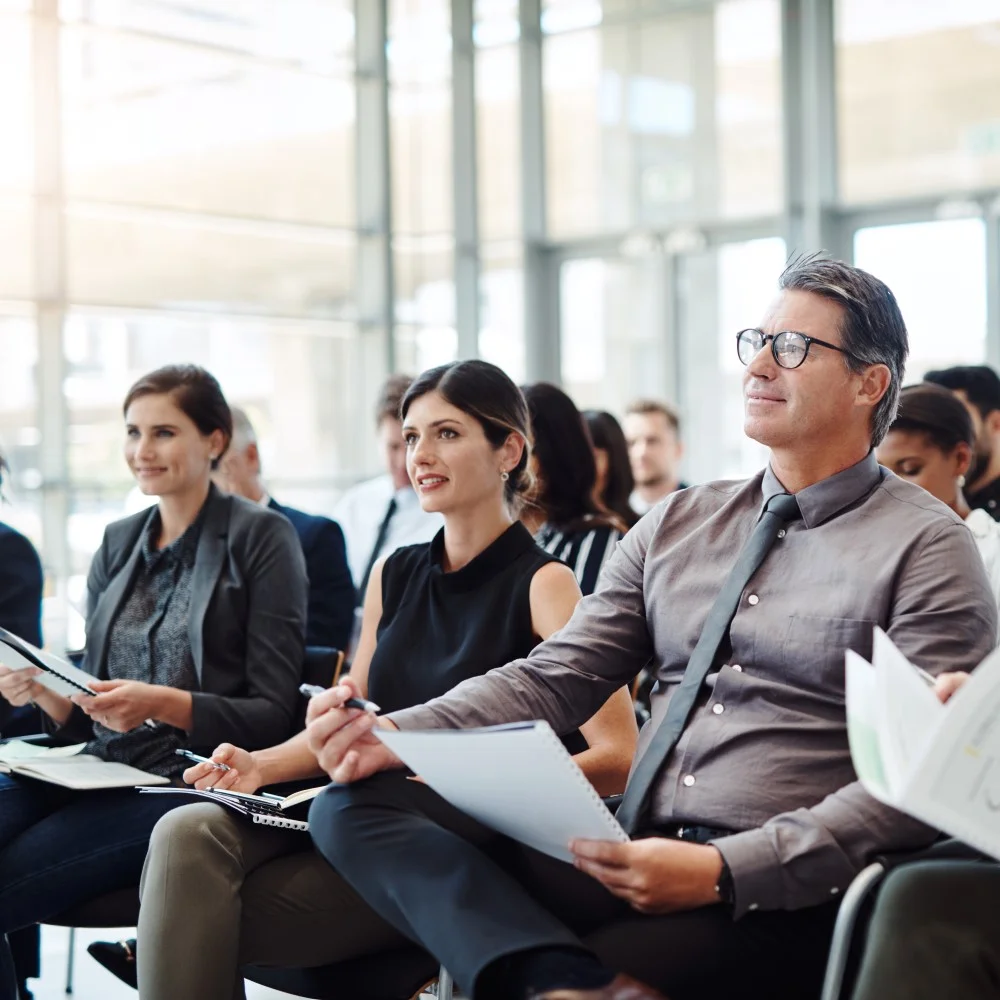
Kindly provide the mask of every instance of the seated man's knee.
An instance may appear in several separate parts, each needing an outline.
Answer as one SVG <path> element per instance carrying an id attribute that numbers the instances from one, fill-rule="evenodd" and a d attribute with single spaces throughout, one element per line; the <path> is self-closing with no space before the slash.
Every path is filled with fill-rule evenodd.
<path id="1" fill-rule="evenodd" d="M 386 802 L 387 793 L 401 775 L 379 774 L 359 782 L 345 785 L 332 784 L 313 800 L 308 817 L 310 834 L 317 849 L 335 868 L 342 861 L 348 860 L 364 837 L 363 829 L 365 813 L 372 807 L 378 807 Z"/>

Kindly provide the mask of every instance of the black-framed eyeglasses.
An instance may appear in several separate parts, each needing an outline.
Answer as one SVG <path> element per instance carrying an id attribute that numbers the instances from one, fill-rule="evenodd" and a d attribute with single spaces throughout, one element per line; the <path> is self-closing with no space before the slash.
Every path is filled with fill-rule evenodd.
<path id="1" fill-rule="evenodd" d="M 811 345 L 815 344 L 834 350 L 851 357 L 851 353 L 840 347 L 810 336 L 794 331 L 784 331 L 773 334 L 765 334 L 759 329 L 751 328 L 740 331 L 737 335 L 737 350 L 740 361 L 747 366 L 770 340 L 772 354 L 776 363 L 783 368 L 792 369 L 799 367 L 808 356 Z"/>

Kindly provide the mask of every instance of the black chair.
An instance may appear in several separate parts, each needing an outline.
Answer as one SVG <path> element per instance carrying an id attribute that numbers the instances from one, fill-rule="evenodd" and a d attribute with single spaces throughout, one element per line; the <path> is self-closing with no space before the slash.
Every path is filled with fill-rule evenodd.
<path id="1" fill-rule="evenodd" d="M 242 970 L 246 979 L 282 992 L 315 1000 L 410 1000 L 437 980 L 437 995 L 440 1000 L 451 1000 L 452 990 L 450 977 L 429 954 L 416 946 L 412 946 L 310 969 L 246 967 Z"/>
<path id="2" fill-rule="evenodd" d="M 73 907 L 46 921 L 49 925 L 64 926 L 70 928 L 67 967 L 66 993 L 72 993 L 75 949 L 75 929 L 79 927 L 96 929 L 135 926 L 138 918 L 139 902 L 138 885 L 111 892 Z M 302 682 L 326 687 L 336 683 L 343 668 L 344 652 L 331 647 L 306 647 L 302 672 Z M 302 697 L 297 710 L 297 721 L 300 729 L 304 722 L 308 699 Z"/>
<path id="3" fill-rule="evenodd" d="M 894 869 L 903 865 L 927 860 L 964 860 L 996 863 L 993 859 L 958 841 L 949 839 L 938 841 L 926 850 L 880 856 L 857 875 L 843 896 L 835 924 L 823 987 L 820 1000 L 848 1000 L 853 990 L 856 977 L 863 956 L 868 927 L 878 892 L 887 874 Z"/>

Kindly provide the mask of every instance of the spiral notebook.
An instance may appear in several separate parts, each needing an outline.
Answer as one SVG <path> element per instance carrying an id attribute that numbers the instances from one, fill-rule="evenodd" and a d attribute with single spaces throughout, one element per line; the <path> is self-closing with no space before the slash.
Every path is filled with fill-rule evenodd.
<path id="1" fill-rule="evenodd" d="M 97 693 L 89 686 L 94 677 L 46 651 L 39 649 L 12 633 L 0 628 L 0 663 L 15 670 L 33 667 L 43 671 L 36 679 L 39 684 L 57 694 L 67 697 L 82 693 L 93 695 Z"/>
<path id="2" fill-rule="evenodd" d="M 540 721 L 464 730 L 375 730 L 376 734 L 410 769 L 446 800 L 485 825 L 542 852 L 567 862 L 574 859 L 567 846 L 573 838 L 608 840 L 623 843 L 629 839 L 549 725 Z"/>
<path id="3" fill-rule="evenodd" d="M 179 794 L 208 799 L 242 814 L 258 824 L 302 831 L 309 831 L 308 821 L 293 818 L 287 815 L 287 810 L 303 805 L 320 793 L 327 786 L 323 786 L 302 790 L 280 799 L 254 794 L 214 789 L 198 789 L 189 786 L 181 787 L 144 788 L 139 790 L 146 793 Z"/>

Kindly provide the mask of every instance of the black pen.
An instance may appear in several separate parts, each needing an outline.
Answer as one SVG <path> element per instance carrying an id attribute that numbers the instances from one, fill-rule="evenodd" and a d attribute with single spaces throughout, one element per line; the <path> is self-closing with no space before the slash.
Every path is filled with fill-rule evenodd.
<path id="1" fill-rule="evenodd" d="M 343 707 L 359 709 L 376 715 L 381 710 L 379 705 L 366 699 L 356 698 L 352 697 L 345 702 Z M 310 698 L 323 693 L 328 690 L 317 685 L 302 683 L 299 689 L 300 693 Z"/>

